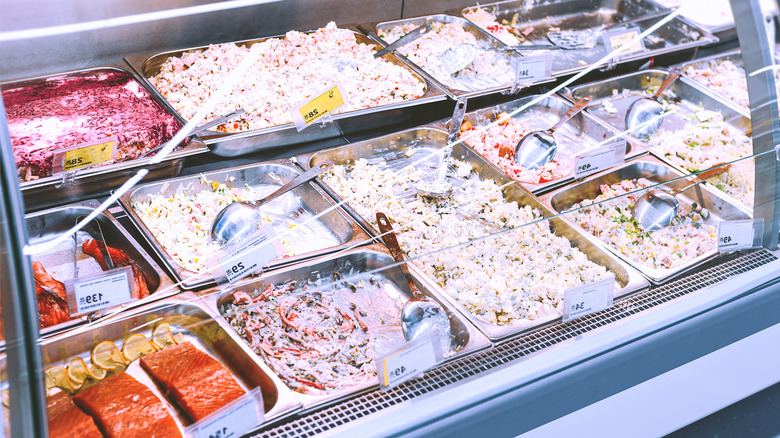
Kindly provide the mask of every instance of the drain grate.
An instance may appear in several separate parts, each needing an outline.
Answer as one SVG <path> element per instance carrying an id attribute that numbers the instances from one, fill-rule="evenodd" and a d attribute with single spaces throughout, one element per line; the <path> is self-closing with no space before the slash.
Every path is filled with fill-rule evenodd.
<path id="1" fill-rule="evenodd" d="M 555 325 L 498 345 L 488 350 L 451 363 L 426 373 L 426 378 L 408 382 L 388 392 L 377 390 L 286 422 L 258 432 L 257 437 L 310 437 L 374 413 L 389 407 L 432 392 L 481 373 L 512 362 L 535 352 L 657 306 L 778 259 L 768 251 L 762 249 L 732 256 L 728 259 L 719 259 L 718 264 L 662 286 L 617 302 L 612 308 L 565 323 Z"/>

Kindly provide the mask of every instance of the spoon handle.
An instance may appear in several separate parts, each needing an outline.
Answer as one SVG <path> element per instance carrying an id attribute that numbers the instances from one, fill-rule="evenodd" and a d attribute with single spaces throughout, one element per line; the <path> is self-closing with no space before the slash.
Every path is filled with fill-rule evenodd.
<path id="1" fill-rule="evenodd" d="M 552 44 L 531 44 L 527 45 L 520 45 L 501 47 L 492 47 L 481 50 L 494 51 L 498 51 L 537 50 L 550 50 L 563 49 L 562 47 Z"/>
<path id="2" fill-rule="evenodd" d="M 378 58 L 402 46 L 415 40 L 426 33 L 431 30 L 432 26 L 432 22 L 426 22 L 426 23 L 414 29 L 400 38 L 383 49 L 376 52 L 373 56 L 374 58 Z"/>
<path id="3" fill-rule="evenodd" d="M 247 203 L 253 207 L 258 207 L 293 189 L 294 188 L 311 180 L 330 169 L 333 165 L 333 161 L 324 161 L 313 167 L 307 171 L 301 174 L 266 197 L 255 201 L 247 201 Z"/>
<path id="4" fill-rule="evenodd" d="M 688 189 L 705 181 L 705 180 L 723 173 L 730 169 L 731 164 L 724 165 L 717 165 L 717 167 L 704 171 L 697 175 L 691 180 L 689 184 L 679 189 L 671 190 L 669 193 L 673 195 L 676 195 Z"/>
<path id="5" fill-rule="evenodd" d="M 561 118 L 561 119 L 550 128 L 546 132 L 551 135 L 561 126 L 567 122 L 576 115 L 578 114 L 587 107 L 591 100 L 591 96 L 585 96 L 574 104 Z"/>
<path id="6" fill-rule="evenodd" d="M 682 67 L 677 67 L 670 71 L 669 73 L 660 86 L 656 92 L 652 97 L 653 100 L 658 101 L 663 92 L 675 81 L 678 79 L 682 72 Z"/>
<path id="7" fill-rule="evenodd" d="M 415 298 L 422 299 L 423 295 L 416 286 L 406 263 L 404 255 L 397 240 L 394 230 L 387 216 L 381 212 L 377 212 L 376 216 L 379 229 L 383 237 L 385 243 L 394 259 L 398 263 L 400 268 L 408 283 L 410 288 L 413 293 Z"/>
<path id="8" fill-rule="evenodd" d="M 239 109 L 231 113 L 217 118 L 209 122 L 203 124 L 195 128 L 189 135 L 190 136 L 196 135 L 213 127 L 218 125 L 239 115 L 244 113 L 244 109 Z M 156 147 L 149 150 L 142 155 L 141 158 L 149 156 L 153 153 L 158 151 L 164 147 L 167 143 L 163 143 L 162 145 Z"/>

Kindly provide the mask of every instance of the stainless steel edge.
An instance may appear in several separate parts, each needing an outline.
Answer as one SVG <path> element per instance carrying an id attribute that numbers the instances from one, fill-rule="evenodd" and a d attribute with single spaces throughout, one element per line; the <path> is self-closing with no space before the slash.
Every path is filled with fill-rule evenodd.
<path id="1" fill-rule="evenodd" d="M 633 178 L 641 176 L 658 183 L 669 181 L 687 175 L 687 172 L 681 172 L 656 157 L 651 155 L 593 175 L 576 184 L 548 193 L 540 198 L 542 203 L 556 213 L 563 213 L 573 204 L 572 200 L 594 199 L 593 192 L 586 195 L 581 191 L 583 186 L 595 184 L 594 180 L 612 184 L 629 177 Z M 596 244 L 613 254 L 623 262 L 641 273 L 655 285 L 661 284 L 682 275 L 719 256 L 717 249 L 710 251 L 695 258 L 676 268 L 662 269 L 647 267 L 630 260 L 612 247 L 581 228 L 568 214 L 562 214 L 562 218 L 585 234 L 589 235 Z M 713 217 L 707 221 L 709 225 L 715 225 L 718 218 L 722 217 L 729 220 L 748 219 L 752 214 L 742 206 L 734 203 L 723 193 L 707 183 L 703 183 L 698 188 L 677 196 L 695 201 L 713 212 Z M 629 175 L 623 173 L 643 165 L 654 168 L 652 171 L 648 170 L 646 176 L 639 170 Z M 672 187 L 680 187 L 686 185 L 686 179 L 668 184 Z M 566 198 L 566 201 L 561 200 L 562 204 L 557 205 L 560 198 Z"/>
<path id="2" fill-rule="evenodd" d="M 447 95 L 395 55 L 391 53 L 383 56 L 385 60 L 405 68 L 427 86 L 423 96 L 413 100 L 350 111 L 332 115 L 332 122 L 324 125 L 317 124 L 299 132 L 292 122 L 262 129 L 236 133 L 222 133 L 210 130 L 201 135 L 211 152 L 224 157 L 233 157 L 281 146 L 311 142 L 357 132 L 380 128 L 401 122 L 413 116 L 408 110 L 448 99 Z M 183 49 L 148 53 L 123 58 L 153 91 L 157 98 L 165 101 L 168 107 L 173 108 L 162 95 L 148 80 L 154 73 L 149 65 L 152 60 L 177 56 L 188 51 L 201 51 L 209 46 L 200 46 Z M 339 28 L 352 30 L 359 43 L 374 44 L 373 40 L 359 31 L 357 26 L 346 25 Z M 284 34 L 275 36 L 231 42 L 238 45 L 248 45 L 274 38 L 283 38 Z M 178 117 L 183 118 L 177 111 Z"/>
<path id="3" fill-rule="evenodd" d="M 190 182 L 197 181 L 204 176 L 221 175 L 265 165 L 281 166 L 297 173 L 301 173 L 299 167 L 287 159 L 281 159 L 253 164 L 217 170 L 197 175 L 188 176 L 139 185 L 124 195 L 118 200 L 120 205 L 136 228 L 157 255 L 165 264 L 166 268 L 183 289 L 191 290 L 217 285 L 211 274 L 201 274 L 185 269 L 172 259 L 166 250 L 158 241 L 132 206 L 132 197 L 140 191 L 161 187 L 167 184 L 174 186 L 178 184 L 186 185 Z M 371 238 L 354 220 L 349 213 L 340 208 L 336 208 L 332 213 L 344 219 L 350 228 L 351 236 L 344 242 L 335 246 L 307 253 L 276 260 L 267 265 L 266 271 L 275 270 L 285 266 L 320 257 L 327 254 L 348 248 L 369 243 Z M 316 179 L 295 190 L 313 190 L 314 197 L 331 206 L 334 202 L 318 187 Z"/>
<path id="4" fill-rule="evenodd" d="M 386 258 L 389 266 L 394 262 L 388 250 L 381 244 L 373 244 L 368 246 L 351 250 L 340 254 L 332 254 L 321 259 L 313 260 L 301 265 L 289 266 L 274 272 L 269 272 L 250 280 L 245 280 L 223 289 L 216 288 L 203 291 L 198 293 L 203 300 L 220 319 L 222 324 L 230 329 L 235 338 L 239 339 L 256 362 L 262 363 L 269 369 L 273 370 L 260 356 L 256 354 L 224 319 L 221 314 L 218 303 L 237 289 L 262 283 L 276 284 L 294 279 L 300 281 L 302 271 L 313 278 L 322 274 L 325 266 L 340 260 L 367 254 L 378 254 Z M 415 281 L 425 295 L 442 305 L 449 314 L 451 321 L 456 321 L 461 330 L 466 330 L 468 337 L 467 344 L 452 355 L 445 358 L 438 366 L 460 359 L 491 347 L 491 342 L 455 307 L 450 306 L 449 302 L 430 289 L 424 280 L 416 277 Z M 323 395 L 302 394 L 291 389 L 279 378 L 282 385 L 302 407 L 301 413 L 310 412 L 345 400 L 376 389 L 379 381 L 359 385 L 345 390 Z M 387 278 L 400 290 L 406 291 L 408 288 L 399 271 L 393 273 L 395 278 Z M 407 294 L 411 298 L 411 291 Z M 333 273 L 329 273 L 322 278 Z"/>

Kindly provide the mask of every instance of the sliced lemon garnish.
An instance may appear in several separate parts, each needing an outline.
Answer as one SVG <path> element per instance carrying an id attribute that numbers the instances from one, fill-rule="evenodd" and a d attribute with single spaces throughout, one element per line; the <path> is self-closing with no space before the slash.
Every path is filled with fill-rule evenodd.
<path id="1" fill-rule="evenodd" d="M 91 355 L 92 363 L 106 370 L 112 370 L 116 368 L 118 364 L 125 364 L 125 360 L 117 346 L 112 341 L 103 341 L 93 348 Z"/>
<path id="2" fill-rule="evenodd" d="M 0 391 L 0 399 L 2 400 L 2 404 L 4 407 L 9 408 L 10 406 L 10 394 L 8 390 L 4 390 Z"/>
<path id="3" fill-rule="evenodd" d="M 46 370 L 44 375 L 45 379 L 45 384 L 47 392 L 51 389 L 57 387 L 71 392 L 74 389 L 71 385 L 66 368 L 62 366 L 55 366 Z"/>
<path id="4" fill-rule="evenodd" d="M 89 376 L 88 371 L 88 367 L 84 359 L 79 356 L 76 356 L 72 358 L 68 367 L 68 374 L 71 381 L 74 385 L 74 387 L 83 383 Z"/>
<path id="5" fill-rule="evenodd" d="M 122 349 L 122 353 L 127 362 L 131 362 L 136 360 L 145 355 L 150 354 L 156 351 L 155 347 L 150 340 L 141 334 L 133 334 L 124 341 Z"/>
<path id="6" fill-rule="evenodd" d="M 162 323 L 156 327 L 153 331 L 152 337 L 152 341 L 158 349 L 162 349 L 169 345 L 174 345 L 178 343 L 176 339 L 175 339 L 168 323 Z"/>
<path id="7" fill-rule="evenodd" d="M 89 376 L 98 381 L 103 380 L 106 376 L 107 375 L 107 371 L 95 365 L 92 365 L 92 366 L 88 368 L 88 372 Z"/>

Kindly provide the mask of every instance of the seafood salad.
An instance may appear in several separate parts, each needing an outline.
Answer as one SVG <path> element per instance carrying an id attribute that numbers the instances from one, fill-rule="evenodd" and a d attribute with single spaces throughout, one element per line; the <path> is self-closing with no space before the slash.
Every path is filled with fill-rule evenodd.
<path id="1" fill-rule="evenodd" d="M 374 362 L 374 339 L 366 322 L 367 312 L 353 303 L 340 303 L 332 290 L 314 288 L 296 288 L 295 281 L 279 285 L 270 284 L 262 292 L 256 289 L 250 293 L 239 290 L 233 293 L 232 302 L 223 306 L 221 310 L 227 321 L 258 355 L 262 357 L 293 390 L 306 394 L 320 395 L 335 392 L 376 380 L 376 368 Z"/>
<path id="2" fill-rule="evenodd" d="M 715 61 L 710 61 L 707 66 L 698 68 L 696 65 L 690 65 L 684 68 L 684 74 L 690 78 L 702 84 L 728 99 L 728 100 L 745 108 L 749 108 L 749 98 L 745 71 L 741 63 L 726 59 Z M 776 74 L 776 79 L 780 79 L 780 74 Z"/>
<path id="3" fill-rule="evenodd" d="M 681 204 L 677 216 L 669 226 L 653 232 L 646 232 L 631 214 L 632 207 L 643 192 L 626 194 L 653 185 L 651 181 L 641 178 L 612 184 L 601 184 L 600 189 L 601 193 L 598 197 L 572 205 L 572 209 L 586 207 L 573 213 L 573 218 L 576 223 L 633 262 L 647 267 L 659 269 L 671 269 L 686 263 L 701 255 L 715 250 L 717 241 L 717 232 L 716 227 L 703 223 L 709 216 L 709 212 L 694 203 L 691 209 Z M 600 201 L 610 200 L 612 201 L 591 205 Z"/>
<path id="4" fill-rule="evenodd" d="M 495 15 L 482 8 L 478 7 L 464 13 L 463 16 L 478 26 L 486 30 L 505 44 L 510 45 L 518 45 L 521 41 L 514 33 L 513 26 L 517 23 L 506 23 L 502 24 L 497 22 Z M 516 20 L 517 16 L 512 19 Z"/>
<path id="5" fill-rule="evenodd" d="M 448 73 L 442 69 L 441 55 L 448 49 L 462 43 L 470 44 L 479 47 L 487 47 L 487 43 L 483 41 L 478 41 L 474 34 L 467 31 L 457 22 L 444 23 L 440 22 L 433 22 L 431 30 L 418 39 L 401 47 L 398 51 L 434 77 L 443 84 L 451 88 L 470 91 L 502 86 L 513 82 L 515 78 L 509 56 L 505 53 L 486 51 L 479 50 L 471 63 L 463 69 L 453 74 Z M 417 27 L 416 23 L 408 23 L 379 31 L 379 36 L 390 43 L 396 40 Z"/>
<path id="6" fill-rule="evenodd" d="M 258 61 L 252 64 L 233 90 L 216 104 L 214 111 L 205 118 L 212 119 L 242 108 L 245 113 L 220 125 L 217 129 L 222 132 L 237 132 L 260 129 L 293 122 L 289 109 L 306 101 L 338 79 L 345 92 L 345 104 L 336 113 L 402 102 L 422 97 L 426 90 L 426 85 L 404 67 L 392 63 L 384 59 L 373 59 L 373 46 L 359 43 L 352 31 L 338 28 L 331 23 L 309 34 L 295 31 L 288 32 L 284 38 L 272 38 L 247 47 L 229 43 L 209 46 L 206 50 L 186 52 L 180 57 L 170 57 L 161 65 L 159 73 L 148 79 L 182 116 L 189 119 L 222 87 L 227 76 L 234 71 L 245 57 L 256 56 Z"/>
<path id="7" fill-rule="evenodd" d="M 324 177 L 325 182 L 362 216 L 374 224 L 376 211 L 384 211 L 393 222 L 402 249 L 409 258 L 420 258 L 413 262 L 470 312 L 488 323 L 499 325 L 516 325 L 558 312 L 562 304 L 564 291 L 572 287 L 605 279 L 610 275 L 605 268 L 592 262 L 566 239 L 555 235 L 547 221 L 541 221 L 541 211 L 505 200 L 502 190 L 493 180 L 481 180 L 466 161 L 451 160 L 456 172 L 448 177 L 454 188 L 451 197 L 445 200 L 419 196 L 414 188 L 431 169 L 411 167 L 404 171 L 395 171 L 384 161 L 372 165 L 365 159 L 359 159 L 351 166 L 336 165 Z M 518 229 L 484 238 L 513 227 Z"/>

